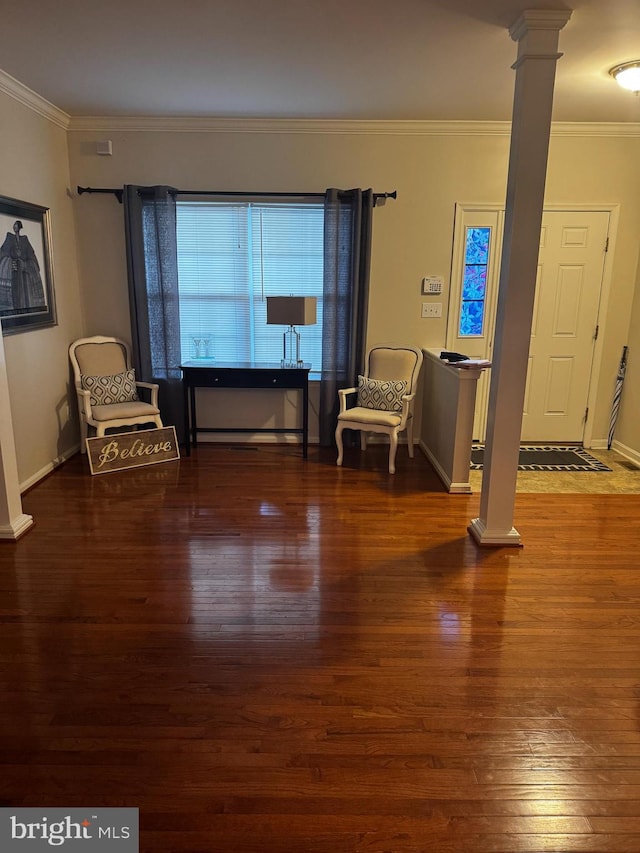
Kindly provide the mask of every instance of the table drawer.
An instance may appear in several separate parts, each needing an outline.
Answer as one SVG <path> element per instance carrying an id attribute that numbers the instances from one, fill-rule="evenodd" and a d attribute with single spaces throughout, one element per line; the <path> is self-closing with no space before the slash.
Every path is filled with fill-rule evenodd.
<path id="1" fill-rule="evenodd" d="M 236 369 L 230 370 L 211 368 L 197 368 L 192 375 L 190 369 L 184 369 L 184 378 L 187 384 L 196 387 L 241 388 L 303 388 L 306 384 L 308 371 L 293 369 L 282 370 L 254 369 L 244 371 Z"/>

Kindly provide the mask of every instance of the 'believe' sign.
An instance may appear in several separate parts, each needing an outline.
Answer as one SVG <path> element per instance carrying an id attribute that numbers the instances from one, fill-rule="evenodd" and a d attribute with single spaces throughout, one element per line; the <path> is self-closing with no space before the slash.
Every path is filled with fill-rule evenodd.
<path id="1" fill-rule="evenodd" d="M 180 459 L 175 429 L 173 426 L 168 427 L 112 434 L 100 437 L 87 438 L 86 442 L 91 474 L 99 474 L 176 460 Z"/>

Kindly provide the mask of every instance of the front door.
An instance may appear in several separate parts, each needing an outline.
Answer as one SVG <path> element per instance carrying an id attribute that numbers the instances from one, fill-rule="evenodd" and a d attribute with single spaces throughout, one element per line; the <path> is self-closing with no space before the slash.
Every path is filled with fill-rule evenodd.
<path id="1" fill-rule="evenodd" d="M 579 443 L 583 439 L 610 215 L 607 211 L 564 211 L 544 211 L 543 218 L 522 429 L 522 442 Z M 500 238 L 503 220 L 501 211 L 476 209 L 460 211 L 460 220 L 456 224 L 454 262 L 447 347 L 475 357 L 491 358 L 499 277 Z M 484 441 L 486 425 L 490 371 L 485 371 L 478 385 L 473 438 Z M 484 223 L 487 253 L 485 270 L 469 264 L 470 233 L 481 236 Z M 484 274 L 484 290 L 476 288 L 482 295 L 481 305 L 474 298 L 474 288 L 466 285 L 471 297 L 465 306 L 465 276 L 473 283 L 480 273 Z M 475 310 L 476 321 L 469 323 L 464 317 Z"/>
<path id="2" fill-rule="evenodd" d="M 522 428 L 522 442 L 581 442 L 583 438 L 608 229 L 610 214 L 601 212 L 577 213 L 556 211 L 544 213 L 543 219 Z"/>

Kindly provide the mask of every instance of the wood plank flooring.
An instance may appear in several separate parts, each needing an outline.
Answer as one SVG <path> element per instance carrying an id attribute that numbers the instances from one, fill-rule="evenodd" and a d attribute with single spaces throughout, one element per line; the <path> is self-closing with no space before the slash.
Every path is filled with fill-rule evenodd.
<path id="1" fill-rule="evenodd" d="M 523 549 L 477 549 L 465 528 L 478 511 L 479 495 L 448 495 L 419 451 L 412 462 L 401 446 L 396 476 L 386 473 L 386 447 L 347 450 L 344 469 L 335 468 L 335 454 L 311 448 L 306 462 L 297 447 L 273 446 L 238 448 L 201 444 L 190 459 L 92 478 L 85 459 L 77 456 L 22 498 L 37 524 L 20 542 L 0 544 L 0 806 L 138 806 L 143 853 L 547 853 L 639 853 L 640 845 L 640 495 L 517 494 L 516 525 L 524 540 Z"/>

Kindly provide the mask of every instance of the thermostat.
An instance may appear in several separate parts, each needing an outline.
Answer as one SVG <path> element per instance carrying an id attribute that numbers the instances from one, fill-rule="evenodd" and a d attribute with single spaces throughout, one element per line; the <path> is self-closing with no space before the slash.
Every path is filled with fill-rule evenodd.
<path id="1" fill-rule="evenodd" d="M 427 276 L 422 279 L 422 295 L 438 295 L 442 293 L 444 281 L 443 276 Z"/>

